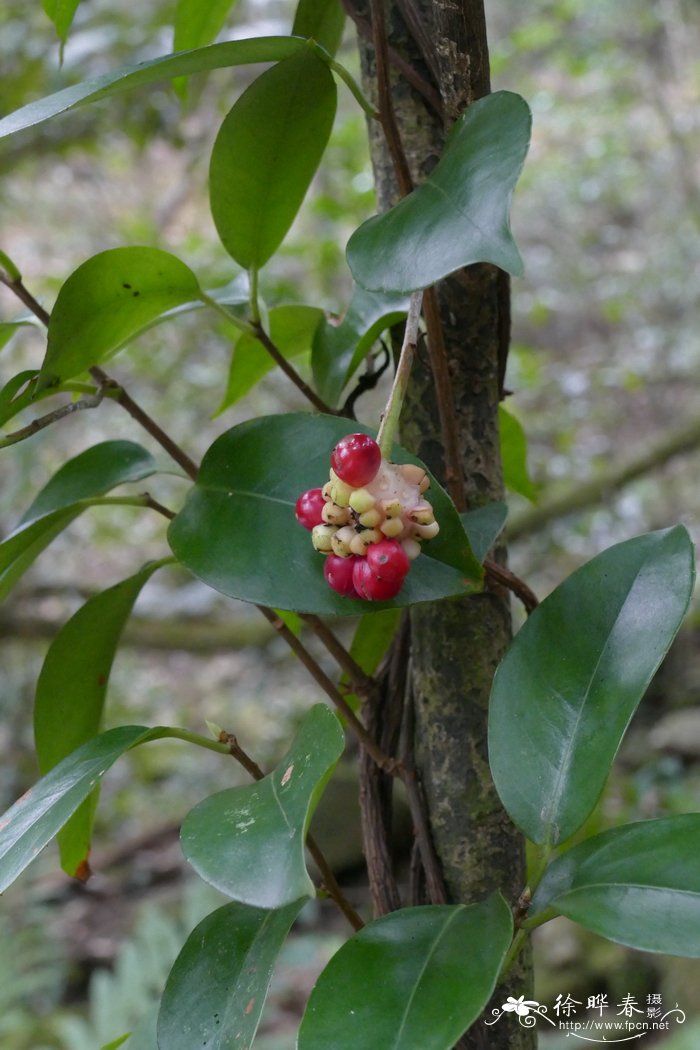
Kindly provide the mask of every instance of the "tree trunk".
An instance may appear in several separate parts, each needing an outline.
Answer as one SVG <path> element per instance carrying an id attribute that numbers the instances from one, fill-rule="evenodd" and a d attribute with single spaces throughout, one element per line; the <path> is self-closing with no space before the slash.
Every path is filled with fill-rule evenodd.
<path id="1" fill-rule="evenodd" d="M 487 706 L 493 674 L 511 639 L 509 596 L 490 586 L 484 594 L 462 600 L 415 606 L 411 612 L 411 688 L 414 706 L 416 768 L 423 788 L 433 841 L 450 902 L 476 902 L 498 889 L 513 905 L 525 885 L 524 844 L 502 809 L 489 772 L 487 757 Z M 509 289 L 507 276 L 491 265 L 475 265 L 439 284 L 436 295 L 454 401 L 453 430 L 463 477 L 463 493 L 444 460 L 444 433 L 430 353 L 421 345 L 401 423 L 401 442 L 414 451 L 469 509 L 504 497 L 498 435 L 498 410 L 509 331 Z M 392 105 L 411 175 L 416 184 L 428 175 L 441 155 L 446 131 L 465 107 L 490 91 L 487 41 L 482 0 L 386 0 L 382 3 L 348 3 L 358 25 L 364 82 L 367 93 L 377 101 L 375 50 L 367 34 L 372 7 L 383 9 L 392 61 L 390 70 Z M 477 1022 L 459 1045 L 470 1050 L 533 1050 L 537 1038 L 510 1014 L 490 1029 Z M 375 121 L 369 128 L 380 210 L 389 207 L 398 197 L 397 181 L 382 130 Z M 502 1004 L 505 994 L 531 995 L 531 966 L 528 954 L 522 956 L 489 1007 Z M 403 62 L 421 77 L 411 84 L 397 68 Z M 442 113 L 434 104 L 442 99 Z"/>

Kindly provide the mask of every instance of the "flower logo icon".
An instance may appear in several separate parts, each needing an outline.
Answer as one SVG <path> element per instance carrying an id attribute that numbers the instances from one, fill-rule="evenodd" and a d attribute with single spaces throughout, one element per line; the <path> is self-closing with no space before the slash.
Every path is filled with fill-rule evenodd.
<path id="1" fill-rule="evenodd" d="M 502 1006 L 503 1012 L 513 1012 L 521 1017 L 530 1015 L 531 1008 L 537 1010 L 540 1005 L 537 1001 L 526 1000 L 524 996 L 520 996 L 518 999 L 508 996 L 507 1000 Z"/>

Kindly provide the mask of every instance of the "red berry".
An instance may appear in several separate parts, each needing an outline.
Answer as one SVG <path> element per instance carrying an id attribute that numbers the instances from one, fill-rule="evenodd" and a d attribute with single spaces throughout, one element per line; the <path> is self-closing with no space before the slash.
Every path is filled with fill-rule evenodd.
<path id="1" fill-rule="evenodd" d="M 353 583 L 353 572 L 354 564 L 361 559 L 354 557 L 341 557 L 330 553 L 324 560 L 324 576 L 329 586 L 338 593 L 346 597 L 357 598 L 358 596 Z"/>
<path id="2" fill-rule="evenodd" d="M 400 543 L 392 539 L 386 539 L 368 546 L 366 559 L 374 574 L 385 580 L 403 580 L 410 568 L 410 561 Z"/>
<path id="3" fill-rule="evenodd" d="M 359 488 L 371 482 L 377 474 L 381 461 L 381 452 L 375 440 L 368 435 L 357 433 L 348 435 L 340 440 L 333 450 L 331 457 L 331 465 L 336 475 L 344 482 L 354 488 Z"/>
<path id="4" fill-rule="evenodd" d="M 366 558 L 357 558 L 353 571 L 353 583 L 359 597 L 372 601 L 384 601 L 396 597 L 401 589 L 404 577 L 397 580 L 384 579 L 376 575 L 372 570 Z"/>
<path id="5" fill-rule="evenodd" d="M 305 529 L 312 530 L 315 526 L 325 523 L 321 513 L 325 503 L 321 488 L 315 488 L 304 492 L 296 501 L 295 510 L 296 518 Z"/>

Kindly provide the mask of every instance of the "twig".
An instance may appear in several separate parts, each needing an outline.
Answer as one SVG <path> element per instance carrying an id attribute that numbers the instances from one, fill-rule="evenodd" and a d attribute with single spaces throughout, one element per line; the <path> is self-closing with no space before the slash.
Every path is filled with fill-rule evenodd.
<path id="1" fill-rule="evenodd" d="M 505 567 L 486 557 L 483 563 L 487 576 L 504 586 L 518 597 L 529 615 L 537 606 L 539 601 L 534 593 L 524 581 Z"/>
<path id="2" fill-rule="evenodd" d="M 321 412 L 332 415 L 338 414 L 332 407 L 325 403 L 305 381 L 283 355 L 260 324 L 253 324 L 254 335 L 270 355 L 278 366 L 314 407 Z"/>
<path id="3" fill-rule="evenodd" d="M 315 839 L 309 832 L 306 837 L 306 845 L 315 862 L 321 876 L 323 886 L 356 931 L 362 929 L 365 924 L 343 893 L 328 862 Z M 242 765 L 254 780 L 258 781 L 264 778 L 265 774 L 261 768 L 243 749 L 234 735 L 222 730 L 219 736 L 219 742 L 226 744 L 232 757 Z"/>
<path id="4" fill-rule="evenodd" d="M 413 188 L 413 182 L 401 139 L 391 100 L 391 89 L 389 73 L 389 62 L 384 11 L 382 0 L 370 0 L 370 5 L 372 24 L 372 35 L 375 52 L 378 104 L 380 120 L 391 156 L 401 196 L 407 195 Z"/>
<path id="5" fill-rule="evenodd" d="M 57 421 L 79 411 L 98 407 L 105 395 L 104 390 L 100 389 L 93 395 L 67 404 L 31 421 L 28 425 L 1 438 L 0 439 L 0 449 L 20 442 L 28 438 Z"/>
<path id="6" fill-rule="evenodd" d="M 341 670 L 347 675 L 353 690 L 359 696 L 365 698 L 370 696 L 376 688 L 376 683 L 374 679 L 367 675 L 331 630 L 318 616 L 311 614 L 301 614 L 301 619 L 308 624 L 336 661 Z"/>
<path id="7" fill-rule="evenodd" d="M 156 511 L 169 520 L 173 520 L 176 516 L 175 512 L 172 511 L 156 500 L 148 492 L 144 492 L 142 495 L 145 501 L 144 505 Z"/>
<path id="8" fill-rule="evenodd" d="M 355 734 L 363 747 L 371 756 L 380 768 L 391 774 L 398 774 L 398 764 L 396 760 L 384 754 L 355 714 L 345 698 L 300 641 L 273 610 L 262 606 L 257 606 L 265 617 L 284 639 L 336 707 L 341 711 L 351 729 Z"/>
<path id="9" fill-rule="evenodd" d="M 6 285 L 29 309 L 39 320 L 47 326 L 49 322 L 49 313 L 38 302 L 24 286 L 21 276 L 12 279 L 5 273 L 0 270 L 0 282 Z"/>

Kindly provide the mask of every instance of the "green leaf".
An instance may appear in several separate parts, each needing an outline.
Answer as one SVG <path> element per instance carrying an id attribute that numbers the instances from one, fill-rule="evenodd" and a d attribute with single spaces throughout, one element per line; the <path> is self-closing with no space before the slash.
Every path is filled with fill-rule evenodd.
<path id="1" fill-rule="evenodd" d="M 585 821 L 598 800 L 624 732 L 657 667 L 672 642 L 688 606 L 694 580 L 693 547 L 685 527 L 679 526 L 619 543 L 580 568 L 539 605 L 521 629 L 496 672 L 490 703 L 489 752 L 492 772 L 499 795 L 510 817 L 533 842 L 553 846 L 569 838 Z"/>
<path id="2" fill-rule="evenodd" d="M 350 939 L 332 958 L 313 989 L 299 1030 L 298 1050 L 403 1050 L 449 1050 L 483 1010 L 491 995 L 513 931 L 510 910 L 499 894 L 482 903 L 469 906 L 431 906 L 402 909 L 371 923 Z"/>
<path id="3" fill-rule="evenodd" d="M 302 305 L 286 305 L 270 309 L 269 317 L 269 336 L 285 358 L 291 359 L 311 349 L 314 332 L 323 318 L 323 313 L 319 308 Z M 226 391 L 216 416 L 242 398 L 268 373 L 275 367 L 275 362 L 258 340 L 251 335 L 243 334 L 237 341 L 229 372 Z"/>
<path id="4" fill-rule="evenodd" d="M 140 744 L 169 735 L 162 727 L 150 729 L 140 726 L 124 726 L 110 730 L 91 740 L 65 759 L 32 787 L 0 818 L 0 892 L 4 892 L 56 834 L 116 760 L 127 751 Z"/>
<path id="5" fill-rule="evenodd" d="M 236 0 L 208 0 L 204 3 L 200 0 L 178 0 L 175 17 L 173 51 L 177 52 L 199 48 L 213 41 L 225 24 L 231 9 L 235 6 Z"/>
<path id="6" fill-rule="evenodd" d="M 275 959 L 304 901 L 298 901 L 282 909 L 268 911 L 236 903 L 225 905 L 204 919 L 191 934 L 178 957 L 168 978 L 162 999 L 158 1020 L 158 1046 L 163 1050 L 191 1050 L 195 1047 L 205 1047 L 209 1050 L 243 1050 L 252 1044 L 267 995 Z"/>
<path id="7" fill-rule="evenodd" d="M 90 599 L 68 620 L 55 637 L 48 651 L 38 680 L 34 712 L 34 730 L 39 768 L 43 775 L 80 746 L 99 733 L 110 671 L 122 631 L 142 588 L 161 563 L 156 562 L 145 566 L 140 572 Z M 58 833 L 62 866 L 69 875 L 74 876 L 85 870 L 98 794 L 95 790 Z"/>
<path id="8" fill-rule="evenodd" d="M 35 370 L 23 370 L 7 382 L 0 392 L 0 427 L 4 425 L 32 403 L 35 385 L 34 381 L 39 373 Z"/>
<path id="9" fill-rule="evenodd" d="M 366 615 L 361 618 L 351 643 L 350 654 L 357 663 L 367 675 L 373 675 L 376 671 L 398 629 L 402 612 L 398 609 L 387 609 L 382 612 L 370 615 Z"/>
<path id="10" fill-rule="evenodd" d="M 306 870 L 304 848 L 307 827 L 321 793 L 343 750 L 344 740 L 338 719 L 324 704 L 316 704 L 306 716 L 287 754 L 278 768 L 257 783 L 223 791 L 204 799 L 188 814 L 181 831 L 182 849 L 188 861 L 203 879 L 238 902 L 257 908 L 278 909 L 315 895 L 315 888 Z"/>
<path id="11" fill-rule="evenodd" d="M 489 262 L 517 276 L 522 273 L 522 262 L 510 232 L 508 216 L 511 197 L 529 146 L 531 119 L 529 108 L 521 96 L 501 90 L 472 104 L 451 128 L 442 158 L 426 181 L 387 212 L 368 220 L 352 235 L 347 247 L 347 259 L 356 282 L 370 290 L 403 293 L 427 287 L 461 267 L 478 262 Z"/>
<path id="12" fill-rule="evenodd" d="M 299 0 L 295 14 L 291 35 L 295 36 L 311 38 L 321 45 L 330 55 L 335 55 L 341 42 L 345 20 L 345 13 L 339 0 Z"/>
<path id="13" fill-rule="evenodd" d="M 469 538 L 470 544 L 476 558 L 482 563 L 504 527 L 508 511 L 507 504 L 500 502 L 491 502 L 472 511 L 465 512 L 460 514 L 461 521 Z"/>
<path id="14" fill-rule="evenodd" d="M 80 3 L 80 0 L 42 0 L 42 5 L 45 12 L 54 24 L 56 32 L 61 44 L 65 43 L 76 11 Z"/>
<path id="15" fill-rule="evenodd" d="M 688 814 L 630 824 L 604 832 L 575 846 L 552 862 L 535 892 L 529 915 L 534 918 L 546 910 L 553 909 L 606 938 L 637 949 L 687 957 L 700 957 L 700 867 L 700 814 Z"/>
<path id="16" fill-rule="evenodd" d="M 504 482 L 507 488 L 534 502 L 537 497 L 537 490 L 530 478 L 527 467 L 527 439 L 521 423 L 502 406 L 499 406 L 499 425 L 501 454 L 503 463 Z"/>
<path id="17" fill-rule="evenodd" d="M 190 269 L 176 257 L 159 249 L 148 247 L 128 247 L 107 250 L 90 258 L 71 274 L 61 288 L 48 325 L 48 345 L 39 380 L 40 387 L 46 387 L 76 376 L 109 357 L 166 311 L 200 296 L 201 292 L 196 278 Z"/>
<path id="18" fill-rule="evenodd" d="M 214 144 L 210 167 L 210 199 L 212 215 L 222 244 L 234 259 L 246 269 L 260 268 L 278 248 L 297 214 L 328 141 L 336 110 L 336 87 L 328 66 L 307 47 L 262 74 L 239 98 L 225 119 Z"/>
<path id="19" fill-rule="evenodd" d="M 428 492 L 441 532 L 413 564 L 399 596 L 390 603 L 371 603 L 341 597 L 328 587 L 323 576 L 323 557 L 313 550 L 309 533 L 295 522 L 294 508 L 297 497 L 310 488 L 321 486 L 328 478 L 330 454 L 337 441 L 351 430 L 369 432 L 368 428 L 336 417 L 291 413 L 280 416 L 259 417 L 231 429 L 216 440 L 204 457 L 197 480 L 182 510 L 171 524 L 168 536 L 174 554 L 195 576 L 228 596 L 277 608 L 320 614 L 349 615 L 478 591 L 483 572 L 471 552 L 457 512 L 434 478 Z M 395 448 L 393 454 L 397 462 L 419 462 L 403 450 Z"/>
<path id="20" fill-rule="evenodd" d="M 330 405 L 337 405 L 343 389 L 383 331 L 403 320 L 406 316 L 407 302 L 405 296 L 379 294 L 356 287 L 348 309 L 341 323 L 336 325 L 326 322 L 319 326 L 315 334 L 312 356 L 312 367 L 316 388 L 320 396 Z"/>
<path id="21" fill-rule="evenodd" d="M 91 504 L 91 499 L 102 495 L 117 485 L 140 480 L 154 473 L 156 469 L 155 461 L 145 449 L 131 441 L 106 441 L 94 446 L 70 460 L 60 469 L 41 491 L 23 516 L 18 526 L 0 545 L 0 601 L 5 598 L 15 583 L 34 560 L 69 523 Z"/>
<path id="22" fill-rule="evenodd" d="M 222 42 L 182 53 L 167 54 L 136 65 L 129 65 L 61 90 L 24 106 L 0 120 L 0 138 L 35 125 L 79 106 L 113 96 L 122 92 L 172 78 L 227 67 L 259 63 L 276 62 L 307 48 L 306 41 L 288 36 L 273 36 Z"/>
<path id="23" fill-rule="evenodd" d="M 118 1050 L 118 1048 L 125 1044 L 129 1038 L 129 1033 L 127 1033 L 103 1046 L 100 1050 Z"/>
<path id="24" fill-rule="evenodd" d="M 23 327 L 39 327 L 38 319 L 34 318 L 33 315 L 26 315 L 12 321 L 0 322 L 0 350 L 4 347 L 18 330 Z"/>

